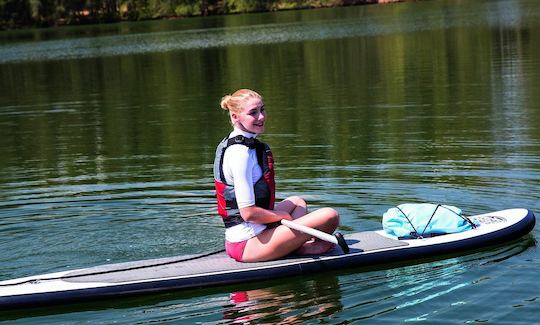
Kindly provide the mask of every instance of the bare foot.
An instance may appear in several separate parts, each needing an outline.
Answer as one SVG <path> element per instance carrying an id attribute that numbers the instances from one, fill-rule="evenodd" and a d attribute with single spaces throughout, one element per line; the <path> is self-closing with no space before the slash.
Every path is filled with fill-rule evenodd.
<path id="1" fill-rule="evenodd" d="M 297 249 L 295 253 L 298 255 L 314 255 L 323 254 L 335 248 L 335 244 L 328 242 L 320 240 L 310 240 L 302 245 L 299 249 Z"/>

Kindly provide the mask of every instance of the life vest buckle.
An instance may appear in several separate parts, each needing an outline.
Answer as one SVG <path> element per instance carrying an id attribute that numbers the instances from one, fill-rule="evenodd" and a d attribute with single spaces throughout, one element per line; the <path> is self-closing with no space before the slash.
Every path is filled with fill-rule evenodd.
<path id="1" fill-rule="evenodd" d="M 234 142 L 238 144 L 242 144 L 243 143 L 245 139 L 244 136 L 240 135 L 238 135 L 234 137 Z"/>

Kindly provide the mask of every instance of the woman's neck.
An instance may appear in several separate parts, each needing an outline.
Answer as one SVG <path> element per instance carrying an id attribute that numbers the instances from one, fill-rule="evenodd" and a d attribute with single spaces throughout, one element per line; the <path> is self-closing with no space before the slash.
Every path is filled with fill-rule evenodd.
<path id="1" fill-rule="evenodd" d="M 247 131 L 245 131 L 235 126 L 233 131 L 232 131 L 231 135 L 242 135 L 247 138 L 254 138 L 258 135 L 257 134 L 251 133 Z"/>

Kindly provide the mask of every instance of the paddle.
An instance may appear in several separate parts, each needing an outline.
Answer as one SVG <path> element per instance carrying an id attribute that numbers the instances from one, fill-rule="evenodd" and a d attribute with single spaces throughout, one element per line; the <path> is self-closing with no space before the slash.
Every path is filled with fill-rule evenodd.
<path id="1" fill-rule="evenodd" d="M 319 239 L 339 245 L 345 254 L 349 253 L 349 248 L 342 234 L 338 232 L 333 235 L 323 232 L 319 230 L 302 225 L 288 220 L 282 219 L 280 223 L 290 228 L 310 235 Z"/>

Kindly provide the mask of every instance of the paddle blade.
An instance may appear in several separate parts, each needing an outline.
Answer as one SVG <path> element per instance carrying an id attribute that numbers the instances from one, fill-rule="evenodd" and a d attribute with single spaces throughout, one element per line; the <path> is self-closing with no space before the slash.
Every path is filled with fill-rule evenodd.
<path id="1" fill-rule="evenodd" d="M 350 250 L 343 236 L 340 232 L 336 232 L 334 235 L 336 238 L 338 242 L 338 244 L 341 248 L 345 254 L 349 253 Z"/>

